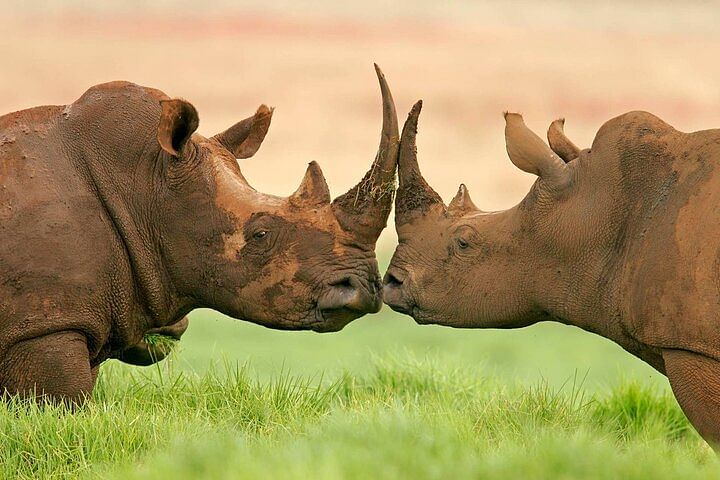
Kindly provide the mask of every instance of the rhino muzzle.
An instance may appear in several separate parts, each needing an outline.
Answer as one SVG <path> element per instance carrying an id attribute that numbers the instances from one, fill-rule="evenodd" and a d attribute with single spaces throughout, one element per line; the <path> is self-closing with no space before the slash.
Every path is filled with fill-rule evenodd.
<path id="1" fill-rule="evenodd" d="M 385 226 L 393 203 L 395 191 L 395 179 L 400 142 L 397 116 L 393 98 L 384 75 L 376 64 L 375 68 L 381 91 L 383 118 L 379 148 L 371 167 L 359 183 L 331 203 L 332 211 L 341 228 L 352 235 L 355 244 L 373 247 Z M 316 318 L 312 330 L 326 332 L 340 330 L 348 323 L 368 313 L 377 313 L 383 304 L 382 286 L 373 257 L 373 267 L 365 273 L 339 273 L 327 283 L 317 300 Z M 299 189 L 290 198 L 292 204 L 307 206 L 325 205 L 330 202 L 329 192 L 322 173 L 316 164 L 311 164 Z"/>
<path id="2" fill-rule="evenodd" d="M 386 273 L 383 280 L 383 297 L 384 303 L 391 307 L 393 310 L 403 314 L 412 315 L 413 307 L 404 290 L 404 286 L 406 275 L 397 269 L 390 267 Z"/>
<path id="3" fill-rule="evenodd" d="M 355 274 L 341 276 L 329 282 L 327 287 L 319 297 L 317 307 L 322 318 L 324 331 L 339 330 L 348 323 L 368 313 L 377 313 L 382 305 L 382 286 L 377 278 L 375 281 L 364 281 Z"/>

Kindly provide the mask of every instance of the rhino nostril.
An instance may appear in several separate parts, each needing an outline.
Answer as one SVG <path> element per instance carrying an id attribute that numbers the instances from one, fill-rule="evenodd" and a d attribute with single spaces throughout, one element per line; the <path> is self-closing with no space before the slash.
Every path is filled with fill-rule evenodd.
<path id="1" fill-rule="evenodd" d="M 394 275 L 392 273 L 388 272 L 385 276 L 384 281 L 384 285 L 391 288 L 398 288 L 402 286 L 403 282 L 403 281 L 399 279 Z"/>
<path id="2" fill-rule="evenodd" d="M 354 289 L 355 287 L 350 277 L 343 277 L 339 279 L 328 283 L 332 287 L 336 287 Z"/>
<path id="3" fill-rule="evenodd" d="M 393 270 L 386 273 L 384 277 L 384 285 L 383 292 L 384 302 L 394 310 L 401 313 L 411 315 L 413 310 L 412 299 L 408 292 L 408 287 L 404 287 L 404 282 L 407 278 L 407 273 L 401 270 Z"/>
<path id="4" fill-rule="evenodd" d="M 318 308 L 325 311 L 332 310 L 342 310 L 363 313 L 373 313 L 379 310 L 382 304 L 382 298 L 378 290 L 371 284 L 366 286 L 361 279 L 351 275 L 344 275 L 332 280 L 327 283 L 327 287 L 318 300 Z"/>

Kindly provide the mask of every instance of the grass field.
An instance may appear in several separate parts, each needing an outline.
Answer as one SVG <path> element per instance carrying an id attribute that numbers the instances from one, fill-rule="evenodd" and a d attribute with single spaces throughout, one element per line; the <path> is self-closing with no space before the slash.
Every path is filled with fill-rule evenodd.
<path id="1" fill-rule="evenodd" d="M 23 404 L 0 405 L 0 478 L 372 478 L 654 478 L 716 478 L 720 462 L 690 427 L 671 394 L 666 379 L 604 338 L 550 323 L 516 331 L 466 330 L 416 326 L 412 320 L 384 309 L 380 314 L 362 318 L 338 333 L 321 335 L 308 332 L 278 332 L 225 318 L 207 310 L 191 314 L 191 326 L 170 361 L 148 368 L 129 367 L 112 361 L 103 366 L 96 391 L 88 407 L 72 415 L 56 408 L 41 409 Z"/>
<path id="2" fill-rule="evenodd" d="M 57 408 L 45 408 L 12 403 L 0 405 L 0 432 L 3 448 L 0 452 L 0 478 L 111 478 L 115 479 L 276 478 L 653 478 L 717 478 L 718 460 L 694 433 L 668 392 L 636 380 L 627 380 L 597 395 L 589 395 L 577 376 L 558 389 L 541 380 L 522 386 L 477 366 L 405 355 L 386 360 L 367 360 L 363 374 L 347 373 L 315 379 L 284 373 L 264 381 L 253 380 L 253 367 L 216 366 L 201 373 L 169 372 L 164 368 L 143 371 L 112 364 L 105 366 L 92 402 L 74 415 Z"/>
<path id="3" fill-rule="evenodd" d="M 211 136 L 251 113 L 262 102 L 277 107 L 270 133 L 258 155 L 241 163 L 244 174 L 259 191 L 284 195 L 295 190 L 309 160 L 321 163 L 333 195 L 341 194 L 361 179 L 376 152 L 380 120 L 379 96 L 371 63 L 380 63 L 389 79 L 401 121 L 418 97 L 426 101 L 418 139 L 423 174 L 447 202 L 464 181 L 478 205 L 489 210 L 511 207 L 523 197 L 534 178 L 515 169 L 504 152 L 502 110 L 523 111 L 529 126 L 542 135 L 552 119 L 566 116 L 568 133 L 579 147 L 588 147 L 602 122 L 631 109 L 649 110 L 685 132 L 720 126 L 720 28 L 720 9 L 712 2 L 659 2 L 483 1 L 433 2 L 427 0 L 300 2 L 165 0 L 161 2 L 61 0 L 8 1 L 0 25 L 0 53 L 5 67 L 0 78 L 0 114 L 31 106 L 72 102 L 93 84 L 118 79 L 131 80 L 192 101 L 201 115 L 200 133 Z M 157 367 L 135 368 L 107 361 L 90 405 L 72 415 L 57 409 L 0 403 L 0 478 L 214 478 L 652 478 L 718 478 L 720 462 L 688 425 L 671 394 L 666 379 L 607 340 L 569 327 L 549 323 L 515 331 L 465 330 L 420 326 L 386 308 L 334 334 L 271 331 L 204 310 L 192 313 L 190 328 L 170 360 Z M 385 264 L 396 238 L 391 226 L 379 241 Z"/>

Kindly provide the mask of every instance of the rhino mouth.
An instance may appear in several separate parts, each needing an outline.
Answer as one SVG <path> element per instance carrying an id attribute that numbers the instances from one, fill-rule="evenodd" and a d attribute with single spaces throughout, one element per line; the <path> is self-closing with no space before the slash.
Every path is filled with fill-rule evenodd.
<path id="1" fill-rule="evenodd" d="M 340 331 L 348 324 L 354 320 L 364 315 L 364 313 L 348 308 L 341 308 L 324 310 L 318 309 L 316 310 L 315 321 L 310 327 L 311 330 L 319 333 L 328 333 Z"/>
<path id="2" fill-rule="evenodd" d="M 414 316 L 415 307 L 404 302 L 402 303 L 389 303 L 386 299 L 386 304 L 394 311 L 403 314 L 407 315 Z"/>
<path id="3" fill-rule="evenodd" d="M 384 303 L 388 305 L 393 311 L 410 316 L 414 319 L 417 324 L 424 325 L 438 323 L 433 315 L 426 313 L 423 309 L 419 307 L 413 295 L 408 291 L 407 280 L 408 276 L 406 272 L 399 269 L 392 268 L 385 274 L 383 291 Z"/>
<path id="4" fill-rule="evenodd" d="M 383 280 L 383 291 L 384 303 L 388 305 L 391 309 L 399 313 L 412 316 L 414 319 L 417 312 L 417 307 L 415 303 L 408 294 L 407 289 L 407 273 L 403 270 L 391 266 L 388 270 Z"/>
<path id="5" fill-rule="evenodd" d="M 422 311 L 417 307 L 413 306 L 410 314 L 418 325 L 426 325 L 437 324 L 439 323 L 436 317 L 432 315 L 429 315 Z"/>
<path id="6" fill-rule="evenodd" d="M 363 279 L 353 274 L 339 274 L 331 279 L 318 299 L 315 314 L 315 323 L 311 326 L 312 330 L 319 332 L 329 332 L 338 331 L 352 321 L 368 313 L 375 313 L 379 311 L 382 305 L 382 291 L 379 279 Z"/>

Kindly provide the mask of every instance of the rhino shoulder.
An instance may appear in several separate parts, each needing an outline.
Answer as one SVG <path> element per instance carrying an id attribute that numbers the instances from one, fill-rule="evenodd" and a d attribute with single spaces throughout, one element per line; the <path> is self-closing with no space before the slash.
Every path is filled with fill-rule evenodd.
<path id="1" fill-rule="evenodd" d="M 91 87 L 82 94 L 68 109 L 98 106 L 107 106 L 108 102 L 115 103 L 132 104 L 151 103 L 155 104 L 159 107 L 159 101 L 166 100 L 170 98 L 162 91 L 152 88 L 139 85 L 129 81 L 118 80 L 99 84 Z"/>
<path id="2" fill-rule="evenodd" d="M 620 142 L 627 143 L 642 143 L 655 140 L 660 137 L 677 131 L 674 128 L 658 117 L 646 111 L 631 111 L 613 118 L 604 123 L 599 129 L 593 142 L 593 149 L 595 149 L 599 143 L 609 143 L 616 144 Z"/>

